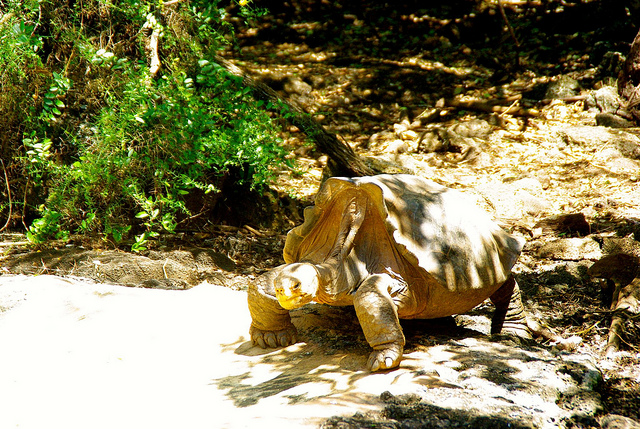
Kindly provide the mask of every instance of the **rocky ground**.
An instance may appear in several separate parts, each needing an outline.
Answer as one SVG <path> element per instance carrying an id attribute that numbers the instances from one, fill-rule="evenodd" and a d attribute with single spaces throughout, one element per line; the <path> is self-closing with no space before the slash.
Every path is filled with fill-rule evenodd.
<path id="1" fill-rule="evenodd" d="M 543 343 L 522 343 L 487 337 L 489 305 L 456 317 L 457 327 L 449 324 L 407 324 L 407 356 L 402 367 L 368 386 L 369 376 L 358 370 L 369 351 L 350 311 L 314 308 L 298 312 L 295 319 L 304 344 L 260 360 L 262 366 L 288 357 L 311 375 L 325 365 L 350 387 L 312 394 L 299 387 L 320 382 L 287 364 L 279 367 L 281 378 L 253 385 L 243 379 L 225 380 L 228 399 L 249 406 L 271 396 L 285 398 L 283 408 L 316 401 L 343 401 L 349 405 L 317 425 L 334 428 L 461 427 L 472 422 L 474 427 L 638 427 L 640 420 L 640 362 L 638 318 L 627 320 L 620 352 L 606 355 L 605 348 L 612 315 L 602 297 L 603 281 L 588 276 L 587 269 L 604 256 L 621 252 L 640 256 L 640 128 L 611 128 L 618 105 L 611 69 L 634 35 L 618 40 L 603 32 L 569 28 L 558 34 L 551 30 L 554 20 L 573 18 L 586 23 L 601 12 L 576 7 L 550 11 L 535 21 L 535 11 L 516 10 L 518 2 L 506 2 L 516 31 L 539 29 L 521 43 L 520 67 L 515 67 L 508 34 L 496 7 L 473 8 L 364 5 L 362 8 L 294 1 L 275 8 L 267 18 L 238 24 L 240 49 L 226 55 L 252 75 L 306 108 L 329 130 L 339 135 L 359 153 L 394 171 L 409 171 L 469 194 L 508 230 L 525 238 L 528 243 L 515 269 L 529 313 L 566 338 L 579 337 L 582 341 L 570 354 Z M 185 232 L 166 238 L 147 254 L 135 255 L 80 239 L 35 251 L 18 235 L 2 235 L 0 285 L 17 274 L 91 278 L 102 283 L 165 289 L 188 289 L 205 281 L 243 293 L 249 280 L 280 263 L 285 231 L 301 221 L 301 208 L 310 203 L 322 177 L 327 158 L 313 149 L 298 130 L 286 126 L 282 137 L 299 167 L 281 172 L 276 187 L 288 214 L 273 228 L 215 226 L 198 233 Z M 0 324 L 13 307 L 6 295 L 0 301 Z M 374 398 L 364 406 L 352 397 L 368 392 Z M 480 42 L 485 38 L 504 47 L 495 50 Z"/>

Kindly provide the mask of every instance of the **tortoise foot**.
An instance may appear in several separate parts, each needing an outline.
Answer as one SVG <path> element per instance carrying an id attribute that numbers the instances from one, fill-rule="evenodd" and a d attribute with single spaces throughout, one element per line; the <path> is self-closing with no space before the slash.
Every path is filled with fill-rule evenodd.
<path id="1" fill-rule="evenodd" d="M 516 323 L 510 324 L 505 323 L 500 332 L 498 333 L 505 335 L 509 335 L 525 339 L 532 339 L 533 337 L 532 332 L 529 326 L 525 323 L 520 324 Z M 497 333 L 492 330 L 492 334 Z"/>
<path id="2" fill-rule="evenodd" d="M 399 366 L 403 352 L 403 346 L 396 344 L 390 344 L 392 345 L 378 346 L 370 355 L 367 364 L 368 369 L 373 372 L 381 370 L 390 369 Z"/>
<path id="3" fill-rule="evenodd" d="M 269 348 L 284 347 L 297 343 L 297 329 L 292 325 L 282 330 L 270 331 L 258 329 L 251 325 L 250 331 L 252 343 L 261 347 L 262 348 Z"/>

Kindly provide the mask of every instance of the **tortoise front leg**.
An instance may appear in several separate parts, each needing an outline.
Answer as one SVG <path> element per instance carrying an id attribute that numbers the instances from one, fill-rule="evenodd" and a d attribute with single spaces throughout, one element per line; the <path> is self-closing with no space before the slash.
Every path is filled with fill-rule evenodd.
<path id="1" fill-rule="evenodd" d="M 388 291 L 398 282 L 387 274 L 375 274 L 364 280 L 357 290 L 354 299 L 355 311 L 367 341 L 374 350 L 370 355 L 367 364 L 368 370 L 375 371 L 393 368 L 399 365 L 402 356 L 405 343 L 405 339 L 400 325 L 396 307 Z"/>
<path id="2" fill-rule="evenodd" d="M 250 329 L 250 333 L 253 344 L 257 345 L 263 348 L 271 347 L 286 346 L 293 344 L 297 342 L 297 331 L 291 320 L 288 310 L 282 308 L 275 296 L 275 291 L 274 280 L 285 265 L 273 269 L 266 273 L 258 277 L 255 281 L 250 283 L 248 290 L 248 304 L 252 320 Z"/>

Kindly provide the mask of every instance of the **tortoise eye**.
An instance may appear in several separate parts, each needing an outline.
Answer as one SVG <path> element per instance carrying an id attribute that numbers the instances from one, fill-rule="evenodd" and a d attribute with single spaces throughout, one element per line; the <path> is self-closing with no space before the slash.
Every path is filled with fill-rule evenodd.
<path id="1" fill-rule="evenodd" d="M 299 290 L 301 285 L 300 281 L 297 281 L 293 283 L 291 287 L 291 290 L 295 291 Z"/>

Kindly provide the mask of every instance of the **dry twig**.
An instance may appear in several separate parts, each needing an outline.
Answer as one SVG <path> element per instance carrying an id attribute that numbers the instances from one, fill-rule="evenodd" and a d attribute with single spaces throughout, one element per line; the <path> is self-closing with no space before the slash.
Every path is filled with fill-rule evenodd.
<path id="1" fill-rule="evenodd" d="M 0 161 L 2 164 L 3 171 L 6 183 L 7 188 L 8 202 L 9 207 L 8 208 L 9 211 L 6 223 L 5 224 L 1 229 L 0 227 L 0 232 L 1 232 L 7 229 L 10 223 L 12 216 L 12 201 L 10 185 L 7 172 L 5 166 L 4 161 L 0 159 Z"/>
<path id="2" fill-rule="evenodd" d="M 480 100 L 458 100 L 453 99 L 449 100 L 441 100 L 446 107 L 451 107 L 461 109 L 480 111 L 499 114 L 503 115 L 507 114 L 512 116 L 529 117 L 535 117 L 539 116 L 539 112 L 535 109 L 529 109 L 518 106 L 514 106 L 517 100 L 507 107 Z"/>
<path id="3" fill-rule="evenodd" d="M 158 50 L 158 44 L 161 33 L 161 27 L 153 14 L 149 14 L 145 23 L 142 28 L 143 31 L 150 31 L 149 39 L 146 45 L 147 54 L 149 57 L 149 62 L 150 78 L 153 79 L 159 70 L 161 66 Z"/>
<path id="4" fill-rule="evenodd" d="M 516 48 L 518 48 L 519 50 L 520 44 L 515 34 L 514 30 L 509 21 L 503 6 L 503 0 L 498 0 L 498 6 L 502 17 L 507 27 L 511 37 L 514 41 Z"/>

